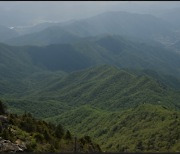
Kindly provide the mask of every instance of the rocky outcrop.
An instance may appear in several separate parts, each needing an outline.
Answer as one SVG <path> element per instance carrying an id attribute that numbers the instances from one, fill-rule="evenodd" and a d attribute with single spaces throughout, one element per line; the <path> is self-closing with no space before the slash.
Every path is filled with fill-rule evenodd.
<path id="1" fill-rule="evenodd" d="M 8 140 L 5 140 L 0 137 L 0 152 L 23 152 L 26 148 L 26 146 L 24 145 L 15 144 Z"/>
<path id="2" fill-rule="evenodd" d="M 0 115 L 0 121 L 3 123 L 8 123 L 8 118 L 6 116 L 2 115 Z"/>
<path id="3" fill-rule="evenodd" d="M 9 122 L 7 117 L 3 115 L 0 115 L 0 130 L 6 129 L 8 125 L 8 121 Z"/>
<path id="4" fill-rule="evenodd" d="M 17 139 L 15 143 L 20 147 L 23 151 L 27 149 L 25 142 L 24 142 L 19 139 Z"/>

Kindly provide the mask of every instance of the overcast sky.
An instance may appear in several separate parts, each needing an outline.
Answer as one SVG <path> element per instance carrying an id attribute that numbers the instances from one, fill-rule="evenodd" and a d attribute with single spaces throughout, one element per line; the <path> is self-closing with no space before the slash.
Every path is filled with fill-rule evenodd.
<path id="1" fill-rule="evenodd" d="M 22 25 L 33 24 L 37 23 L 43 20 L 59 21 L 60 22 L 70 20 L 75 20 L 92 16 L 105 12 L 110 11 L 123 11 L 139 13 L 144 13 L 159 14 L 165 10 L 180 7 L 180 2 L 176 1 L 37 1 L 0 1 L 0 16 L 1 24 L 12 26 Z"/>

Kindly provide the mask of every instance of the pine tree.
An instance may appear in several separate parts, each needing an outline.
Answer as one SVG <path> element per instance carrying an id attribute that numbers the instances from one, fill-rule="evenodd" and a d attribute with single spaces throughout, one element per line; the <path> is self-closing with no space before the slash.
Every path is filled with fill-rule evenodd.
<path id="1" fill-rule="evenodd" d="M 1 101 L 0 99 L 0 114 L 5 114 L 6 112 L 6 107 Z"/>
<path id="2" fill-rule="evenodd" d="M 45 137 L 46 141 L 48 141 L 52 138 L 51 137 L 48 131 L 46 129 L 44 133 L 44 139 Z"/>
<path id="3" fill-rule="evenodd" d="M 70 134 L 69 130 L 67 130 L 65 135 L 65 139 L 70 140 L 72 139 L 71 132 Z"/>
<path id="4" fill-rule="evenodd" d="M 61 139 L 64 135 L 64 130 L 61 124 L 58 124 L 56 128 L 55 133 L 56 137 L 60 138 Z"/>

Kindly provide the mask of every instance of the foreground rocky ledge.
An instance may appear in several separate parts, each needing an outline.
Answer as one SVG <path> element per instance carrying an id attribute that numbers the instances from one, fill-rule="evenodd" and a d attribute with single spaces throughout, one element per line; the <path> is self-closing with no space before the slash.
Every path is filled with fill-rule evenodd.
<path id="1" fill-rule="evenodd" d="M 21 145 L 10 142 L 12 141 L 6 140 L 5 140 L 0 137 L 0 152 L 23 152 L 26 148 L 26 146 L 25 145 Z"/>

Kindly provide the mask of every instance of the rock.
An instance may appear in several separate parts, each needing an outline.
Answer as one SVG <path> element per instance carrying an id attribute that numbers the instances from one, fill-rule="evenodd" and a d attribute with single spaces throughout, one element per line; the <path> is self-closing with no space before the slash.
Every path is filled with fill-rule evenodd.
<path id="1" fill-rule="evenodd" d="M 5 140 L 1 138 L 0 141 L 0 152 L 22 152 L 25 150 L 17 144 L 15 144 L 8 140 Z"/>
<path id="2" fill-rule="evenodd" d="M 6 116 L 0 115 L 0 121 L 1 125 L 0 126 L 0 130 L 6 129 L 9 123 L 8 118 Z"/>
<path id="3" fill-rule="evenodd" d="M 8 123 L 8 118 L 6 116 L 0 115 L 0 119 L 1 123 Z"/>
<path id="4" fill-rule="evenodd" d="M 27 149 L 25 142 L 21 141 L 23 140 L 17 139 L 15 143 L 20 147 L 23 151 Z"/>

